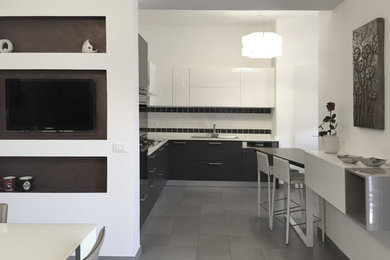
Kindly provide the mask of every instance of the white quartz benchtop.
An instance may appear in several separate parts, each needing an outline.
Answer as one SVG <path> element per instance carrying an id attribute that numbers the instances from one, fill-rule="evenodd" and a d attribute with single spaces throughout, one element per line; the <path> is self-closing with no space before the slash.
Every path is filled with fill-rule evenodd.
<path id="1" fill-rule="evenodd" d="M 214 138 L 203 138 L 183 137 L 179 137 L 175 138 L 165 138 L 167 139 L 152 138 L 150 139 L 158 141 L 158 143 L 148 149 L 148 156 L 152 154 L 156 151 L 166 143 L 171 140 L 184 141 L 216 141 L 220 142 L 224 141 L 253 142 L 264 142 L 268 141 L 269 142 L 276 141 L 278 140 L 270 139 L 260 139 L 240 137 L 235 139 Z"/>
<path id="2" fill-rule="evenodd" d="M 383 176 L 390 177 L 390 164 L 388 163 L 385 164 L 379 167 L 372 167 L 364 165 L 361 161 L 360 163 L 360 161 L 354 164 L 351 164 L 345 163 L 338 159 L 336 154 L 328 154 L 322 151 L 307 151 L 305 152 L 309 154 L 315 156 L 332 164 L 342 168 L 351 170 L 355 173 L 362 176 L 367 177 L 375 175 L 376 176 Z"/>

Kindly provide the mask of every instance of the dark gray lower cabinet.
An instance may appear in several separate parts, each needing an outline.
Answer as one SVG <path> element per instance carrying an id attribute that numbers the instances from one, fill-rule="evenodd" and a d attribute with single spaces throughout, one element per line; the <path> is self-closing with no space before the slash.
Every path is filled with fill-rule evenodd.
<path id="1" fill-rule="evenodd" d="M 144 180 L 141 180 L 140 216 L 140 220 L 141 228 L 149 214 L 166 183 L 168 177 L 169 171 L 169 144 L 166 144 L 148 157 L 148 178 Z"/>
<path id="2" fill-rule="evenodd" d="M 242 181 L 241 168 L 241 161 L 235 160 L 236 161 L 230 160 L 202 160 L 198 161 L 189 161 L 189 180 L 203 180 L 224 181 Z"/>
<path id="3" fill-rule="evenodd" d="M 231 141 L 217 141 L 172 141 L 170 155 L 171 169 L 169 179 L 178 180 L 234 180 L 238 181 L 242 180 L 241 165 L 241 142 Z"/>

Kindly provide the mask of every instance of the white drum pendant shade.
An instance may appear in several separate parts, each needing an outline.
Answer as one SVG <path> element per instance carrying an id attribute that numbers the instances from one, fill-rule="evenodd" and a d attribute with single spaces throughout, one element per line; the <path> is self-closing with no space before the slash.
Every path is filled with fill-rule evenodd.
<path id="1" fill-rule="evenodd" d="M 282 55 L 282 37 L 272 32 L 255 32 L 250 34 L 242 36 L 242 42 L 243 46 L 242 51 L 242 56 L 246 56 L 250 58 L 271 58 L 278 57 Z"/>

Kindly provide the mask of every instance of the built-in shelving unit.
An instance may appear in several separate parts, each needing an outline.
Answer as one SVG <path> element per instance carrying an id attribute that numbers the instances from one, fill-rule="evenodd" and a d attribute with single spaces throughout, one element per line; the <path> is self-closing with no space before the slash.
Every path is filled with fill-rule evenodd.
<path id="1" fill-rule="evenodd" d="M 27 176 L 34 176 L 33 190 L 30 192 L 107 192 L 107 157 L 0 157 L 0 167 L 1 169 L 0 178 L 11 175 L 16 177 Z"/>
<path id="2" fill-rule="evenodd" d="M 81 52 L 82 46 L 85 40 L 90 39 L 91 44 L 102 53 L 106 53 L 106 28 L 105 17 L 0 17 L 0 34 L 2 38 L 9 39 L 13 45 L 13 52 L 39 52 L 60 53 Z"/>
<path id="3" fill-rule="evenodd" d="M 20 147 L 19 139 L 24 139 L 27 146 L 31 147 L 28 143 L 38 139 L 52 139 L 46 141 L 60 144 L 58 152 L 43 152 L 37 147 L 33 149 L 27 149 L 24 153 L 10 151 L 10 155 L 2 153 L 4 157 L 0 157 L 0 177 L 12 175 L 19 176 L 31 175 L 35 177 L 34 192 L 107 192 L 107 154 L 90 152 L 74 153 L 68 157 L 69 152 L 63 152 L 64 156 L 57 156 L 63 146 L 72 145 L 70 140 L 87 140 L 98 142 L 104 142 L 107 138 L 107 69 L 109 65 L 106 52 L 106 17 L 102 16 L 19 16 L 15 17 L 0 17 L 0 37 L 11 41 L 13 45 L 13 53 L 0 53 L 1 60 L 0 69 L 0 139 L 7 139 L 11 146 Z M 5 90 L 5 78 L 32 78 L 93 79 L 95 83 L 96 123 L 94 131 L 66 132 L 34 132 L 6 131 Z M 82 53 L 83 42 L 88 39 L 94 48 L 98 49 L 98 53 Z M 69 140 L 68 144 L 59 140 Z M 53 146 L 48 143 L 48 147 Z"/>

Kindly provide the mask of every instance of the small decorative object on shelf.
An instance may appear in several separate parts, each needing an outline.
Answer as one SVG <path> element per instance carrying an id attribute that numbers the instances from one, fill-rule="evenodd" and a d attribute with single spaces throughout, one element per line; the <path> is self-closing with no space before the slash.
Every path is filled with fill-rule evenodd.
<path id="1" fill-rule="evenodd" d="M 34 177 L 30 176 L 22 176 L 24 177 L 19 177 L 16 183 L 16 186 L 18 191 L 27 192 L 32 190 L 33 188 L 34 181 Z"/>
<path id="2" fill-rule="evenodd" d="M 0 189 L 6 192 L 11 192 L 15 190 L 15 186 L 16 178 L 15 176 L 5 176 L 7 177 L 3 177 L 0 181 L 0 185 L 1 183 Z"/>
<path id="3" fill-rule="evenodd" d="M 13 45 L 11 41 L 7 39 L 0 39 L 0 53 L 9 53 L 13 51 Z"/>
<path id="4" fill-rule="evenodd" d="M 329 113 L 323 120 L 323 121 L 319 127 L 320 131 L 319 132 L 319 136 L 321 137 L 322 143 L 322 148 L 325 153 L 337 153 L 339 149 L 339 138 L 335 135 L 337 135 L 337 133 L 336 129 L 338 124 L 336 122 L 336 115 L 333 111 L 335 110 L 335 103 L 331 102 L 326 103 L 326 107 Z M 328 130 L 324 129 L 324 125 L 328 125 L 329 129 Z"/>
<path id="5" fill-rule="evenodd" d="M 88 38 L 86 41 L 84 41 L 82 48 L 82 52 L 85 53 L 96 53 L 99 51 L 93 47 L 90 42 Z"/>
<path id="6" fill-rule="evenodd" d="M 370 158 L 361 158 L 360 161 L 367 166 L 372 167 L 378 167 L 386 163 L 387 160 L 386 159 L 382 159 L 373 157 L 368 157 Z"/>

